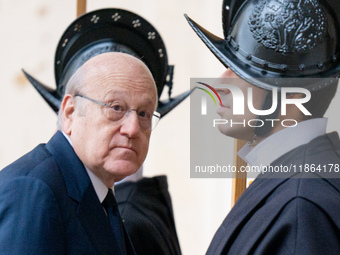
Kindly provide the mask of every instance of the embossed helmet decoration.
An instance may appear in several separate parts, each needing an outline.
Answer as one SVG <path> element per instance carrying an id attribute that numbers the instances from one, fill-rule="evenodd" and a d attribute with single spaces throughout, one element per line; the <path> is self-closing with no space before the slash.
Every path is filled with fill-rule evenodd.
<path id="1" fill-rule="evenodd" d="M 58 112 L 64 93 L 65 87 L 68 81 L 78 68 L 88 60 L 97 55 L 107 52 L 123 52 L 134 56 L 142 60 L 148 67 L 153 75 L 158 91 L 158 98 L 160 98 L 164 87 L 167 86 L 169 98 L 167 101 L 159 101 L 158 111 L 162 117 L 172 110 L 190 94 L 190 91 L 183 93 L 175 98 L 171 98 L 173 74 L 174 66 L 168 64 L 168 59 L 166 49 L 161 37 L 154 27 L 143 18 L 131 12 L 125 10 L 109 8 L 98 10 L 84 14 L 75 20 L 66 30 L 62 36 L 57 47 L 55 58 L 55 77 L 57 88 L 54 90 L 42 84 L 24 71 L 25 75 L 54 111 Z"/>
<path id="2" fill-rule="evenodd" d="M 248 81 L 254 85 L 268 90 L 274 87 L 280 88 L 284 86 L 301 86 L 311 91 L 320 89 L 330 84 L 329 82 L 307 82 L 303 84 L 285 84 L 282 78 L 339 78 L 340 72 L 340 2 L 335 0 L 223 0 L 222 16 L 224 39 L 217 37 L 206 30 L 185 15 L 192 28 L 212 52 L 225 66 L 230 68 L 240 77 Z"/>

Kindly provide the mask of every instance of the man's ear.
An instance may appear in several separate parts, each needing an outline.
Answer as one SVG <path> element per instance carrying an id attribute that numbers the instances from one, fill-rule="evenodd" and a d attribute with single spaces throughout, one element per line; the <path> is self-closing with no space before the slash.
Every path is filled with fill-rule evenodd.
<path id="1" fill-rule="evenodd" d="M 71 135 L 72 125 L 74 116 L 75 108 L 75 98 L 71 95 L 68 94 L 64 96 L 61 106 L 62 116 L 62 122 L 63 130 L 67 135 Z"/>

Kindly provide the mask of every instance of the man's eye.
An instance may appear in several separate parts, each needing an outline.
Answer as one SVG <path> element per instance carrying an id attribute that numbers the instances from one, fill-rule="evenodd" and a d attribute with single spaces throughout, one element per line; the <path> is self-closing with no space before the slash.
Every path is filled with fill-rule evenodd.
<path id="1" fill-rule="evenodd" d="M 143 111 L 142 111 L 138 113 L 139 116 L 143 118 L 147 118 L 149 115 L 147 112 Z"/>
<path id="2" fill-rule="evenodd" d="M 116 111 L 123 111 L 123 107 L 120 105 L 114 105 L 110 107 L 112 108 L 112 109 Z"/>

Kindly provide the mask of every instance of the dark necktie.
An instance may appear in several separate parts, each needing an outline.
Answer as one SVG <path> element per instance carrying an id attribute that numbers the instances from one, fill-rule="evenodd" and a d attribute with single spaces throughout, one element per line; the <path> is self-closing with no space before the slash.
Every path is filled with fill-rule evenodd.
<path id="1" fill-rule="evenodd" d="M 123 228 L 122 221 L 118 208 L 117 203 L 113 194 L 113 193 L 112 189 L 108 189 L 108 191 L 107 195 L 102 203 L 102 204 L 106 210 L 110 223 L 112 229 L 115 236 L 122 255 L 126 255 L 127 254 L 125 244 Z"/>

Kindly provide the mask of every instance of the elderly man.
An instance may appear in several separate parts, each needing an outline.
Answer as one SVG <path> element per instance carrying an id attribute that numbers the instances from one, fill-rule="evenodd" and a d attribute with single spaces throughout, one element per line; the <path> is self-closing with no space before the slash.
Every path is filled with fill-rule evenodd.
<path id="1" fill-rule="evenodd" d="M 105 53 L 91 59 L 78 69 L 68 83 L 59 116 L 59 130 L 47 144 L 40 145 L 32 151 L 5 168 L 0 173 L 0 242 L 1 254 L 136 254 L 122 225 L 112 192 L 114 183 L 136 172 L 146 157 L 152 126 L 158 119 L 157 113 L 153 113 L 157 104 L 157 91 L 152 75 L 146 66 L 137 58 L 121 53 Z"/>

